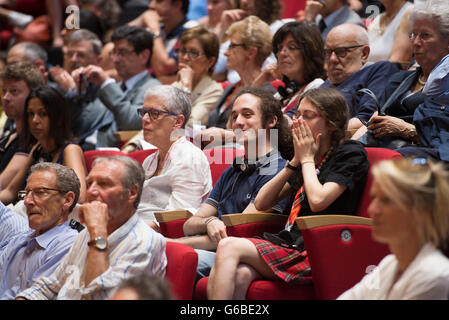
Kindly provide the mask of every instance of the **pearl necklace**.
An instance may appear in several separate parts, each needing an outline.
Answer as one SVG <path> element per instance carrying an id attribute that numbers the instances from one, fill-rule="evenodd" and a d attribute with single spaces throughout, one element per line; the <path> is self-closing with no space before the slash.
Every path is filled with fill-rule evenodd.
<path id="1" fill-rule="evenodd" d="M 421 74 L 418 78 L 419 85 L 420 84 L 424 86 L 426 83 L 426 81 L 421 80 L 421 76 L 424 74 Z"/>

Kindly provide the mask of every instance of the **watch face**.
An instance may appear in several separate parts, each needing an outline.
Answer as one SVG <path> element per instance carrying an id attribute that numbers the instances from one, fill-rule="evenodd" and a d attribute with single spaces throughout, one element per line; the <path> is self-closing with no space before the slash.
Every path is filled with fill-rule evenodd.
<path id="1" fill-rule="evenodd" d="M 95 241 L 95 246 L 100 250 L 105 250 L 107 247 L 107 241 L 105 239 L 101 238 L 96 238 Z"/>

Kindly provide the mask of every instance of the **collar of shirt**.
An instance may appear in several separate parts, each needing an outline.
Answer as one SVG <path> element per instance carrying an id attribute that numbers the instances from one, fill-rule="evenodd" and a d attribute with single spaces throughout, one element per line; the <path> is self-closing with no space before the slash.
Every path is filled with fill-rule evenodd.
<path id="1" fill-rule="evenodd" d="M 41 248 L 46 249 L 50 242 L 54 240 L 57 234 L 67 232 L 63 230 L 66 229 L 71 229 L 68 222 L 64 222 L 64 223 L 52 228 L 44 233 L 36 237 L 34 237 L 35 233 L 32 234 L 36 242 Z"/>
<path id="2" fill-rule="evenodd" d="M 111 234 L 110 234 L 107 239 L 109 248 L 114 248 L 120 245 L 121 242 L 129 233 L 135 226 L 139 221 L 139 219 L 138 215 L 135 211 L 134 214 L 122 225 Z M 86 231 L 87 233 L 87 229 L 86 227 Z"/>
<path id="3" fill-rule="evenodd" d="M 179 25 L 174 28 L 171 32 L 167 33 L 166 32 L 164 27 L 162 23 L 160 26 L 162 37 L 162 39 L 166 39 L 168 40 L 175 37 L 179 36 L 182 32 L 183 27 L 184 29 L 184 24 L 188 21 L 186 17 Z"/>
<path id="4" fill-rule="evenodd" d="M 325 18 L 324 19 L 321 15 L 318 15 L 316 19 L 316 23 L 318 26 L 319 20 L 323 18 L 326 25 L 326 27 L 327 27 L 333 24 L 333 22 L 338 15 L 344 10 L 345 10 L 346 5 L 342 6 L 342 7 L 330 14 Z"/>
<path id="5" fill-rule="evenodd" d="M 135 75 L 129 79 L 125 81 L 126 86 L 127 88 L 126 92 L 127 92 L 133 89 L 136 84 L 148 74 L 148 70 L 145 70 Z M 121 85 L 122 81 L 118 84 Z"/>

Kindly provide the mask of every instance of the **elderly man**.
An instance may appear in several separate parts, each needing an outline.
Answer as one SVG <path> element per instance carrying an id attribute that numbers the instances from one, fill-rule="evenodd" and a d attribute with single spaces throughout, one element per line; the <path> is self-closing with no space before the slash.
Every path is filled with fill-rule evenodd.
<path id="1" fill-rule="evenodd" d="M 364 27 L 363 22 L 358 14 L 349 8 L 347 0 L 307 0 L 305 11 L 305 20 L 312 22 L 316 22 L 322 36 L 322 39 L 325 40 L 329 32 L 335 27 L 342 24 L 355 24 Z"/>
<path id="2" fill-rule="evenodd" d="M 135 212 L 140 200 L 145 174 L 140 164 L 133 158 L 122 156 L 96 159 L 87 178 L 87 202 L 79 207 L 79 219 L 86 227 L 76 240 L 71 250 L 51 276 L 38 279 L 30 288 L 20 293 L 18 298 L 33 299 L 107 299 L 112 295 L 122 281 L 131 277 L 144 273 L 164 276 L 167 262 L 165 254 L 165 241 L 163 237 L 153 230 L 140 219 Z"/>
<path id="3" fill-rule="evenodd" d="M 361 89 L 369 89 L 376 97 L 380 97 L 390 76 L 400 70 L 397 64 L 391 63 L 386 61 L 382 61 L 369 65 L 366 64 L 370 49 L 367 34 L 365 29 L 359 26 L 351 24 L 343 24 L 334 28 L 329 34 L 326 39 L 324 52 L 328 75 L 328 80 L 323 83 L 323 87 L 335 86 L 345 97 L 349 105 L 351 118 L 349 122 L 348 129 L 352 130 L 357 129 L 367 122 L 378 107 L 375 99 L 368 94 L 358 91 Z"/>
<path id="4" fill-rule="evenodd" d="M 70 249 L 78 234 L 76 230 L 72 229 L 67 220 L 69 214 L 76 204 L 80 193 L 80 183 L 73 169 L 54 163 L 39 163 L 31 167 L 31 174 L 27 182 L 25 190 L 19 193 L 24 199 L 28 221 L 19 214 L 6 207 L 0 201 L 0 299 L 13 299 L 18 293 L 27 288 L 35 281 L 42 276 L 50 276 Z"/>

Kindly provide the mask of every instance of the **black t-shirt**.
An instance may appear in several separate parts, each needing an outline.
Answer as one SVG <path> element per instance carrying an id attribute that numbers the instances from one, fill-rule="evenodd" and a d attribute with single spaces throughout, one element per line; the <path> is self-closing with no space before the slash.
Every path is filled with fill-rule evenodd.
<path id="1" fill-rule="evenodd" d="M 313 212 L 310 207 L 308 201 L 306 193 L 301 203 L 301 209 L 299 216 L 321 215 L 328 214 L 334 214 L 355 215 L 362 195 L 363 194 L 369 167 L 366 151 L 360 142 L 352 140 L 347 140 L 338 145 L 337 147 L 323 165 L 318 176 L 321 185 L 327 182 L 334 182 L 347 187 L 343 194 L 324 210 L 317 212 Z M 293 174 L 288 181 L 292 189 L 288 203 L 283 214 L 289 215 L 294 198 L 301 185 L 298 178 L 298 174 Z M 300 232 L 295 223 L 291 231 L 293 238 L 300 236 Z"/>

